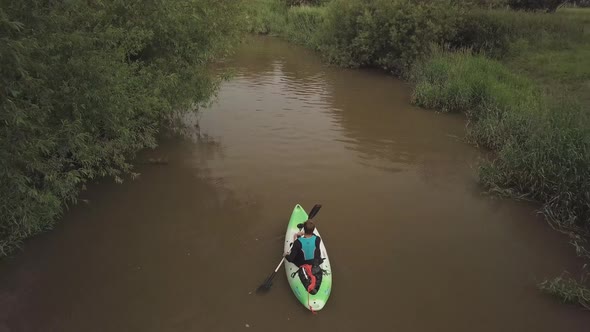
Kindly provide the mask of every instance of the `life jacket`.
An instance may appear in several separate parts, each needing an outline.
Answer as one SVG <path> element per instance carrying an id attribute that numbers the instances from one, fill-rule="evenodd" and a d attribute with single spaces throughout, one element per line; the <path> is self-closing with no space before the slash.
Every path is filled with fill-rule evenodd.
<path id="1" fill-rule="evenodd" d="M 298 240 L 300 241 L 302 246 L 302 250 L 304 254 L 304 258 L 306 261 L 313 260 L 314 258 L 316 247 L 316 241 L 317 237 L 316 235 L 312 235 L 312 236 L 308 238 L 304 237 L 300 237 Z"/>

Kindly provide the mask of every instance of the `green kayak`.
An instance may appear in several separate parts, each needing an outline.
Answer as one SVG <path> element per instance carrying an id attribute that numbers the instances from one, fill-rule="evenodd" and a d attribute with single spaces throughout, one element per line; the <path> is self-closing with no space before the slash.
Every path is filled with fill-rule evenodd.
<path id="1" fill-rule="evenodd" d="M 332 286 L 332 281 L 331 268 L 327 252 L 324 243 L 323 237 L 320 246 L 321 256 L 324 260 L 319 266 L 322 271 L 314 271 L 314 276 L 318 275 L 315 289 L 310 292 L 308 292 L 304 282 L 308 280 L 306 275 L 303 270 L 299 271 L 299 269 L 295 264 L 285 261 L 285 268 L 288 281 L 292 290 L 299 301 L 308 309 L 312 311 L 319 311 L 324 307 L 330 295 Z M 308 215 L 304 209 L 297 203 L 292 213 L 286 232 L 284 247 L 284 252 L 289 252 L 293 241 L 294 234 L 300 231 L 297 225 L 303 223 L 308 219 Z M 316 236 L 321 237 L 316 226 L 314 233 Z"/>

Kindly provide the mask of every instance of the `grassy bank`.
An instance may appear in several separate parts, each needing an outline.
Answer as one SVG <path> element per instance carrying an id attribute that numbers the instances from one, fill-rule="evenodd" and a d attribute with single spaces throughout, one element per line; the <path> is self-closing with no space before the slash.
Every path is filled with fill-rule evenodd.
<path id="1" fill-rule="evenodd" d="M 459 52 L 436 54 L 415 69 L 414 77 L 416 84 L 414 99 L 418 105 L 429 108 L 466 113 L 472 122 L 468 132 L 473 141 L 497 152 L 494 160 L 480 168 L 480 181 L 489 189 L 500 194 L 542 202 L 545 214 L 556 225 L 565 230 L 576 230 L 578 234 L 587 234 L 590 215 L 590 122 L 588 114 L 580 104 L 563 100 L 559 103 L 548 99 L 534 81 L 515 73 L 499 62 L 480 55 Z"/>
<path id="2" fill-rule="evenodd" d="M 255 6 L 271 12 L 277 16 L 264 32 L 278 35 L 316 50 L 330 62 L 347 67 L 378 67 L 415 83 L 413 101 L 421 106 L 442 111 L 466 113 L 469 119 L 468 136 L 474 143 L 494 151 L 495 158 L 480 167 L 480 181 L 490 191 L 506 196 L 536 201 L 542 205 L 541 209 L 554 227 L 569 234 L 579 254 L 589 256 L 585 246 L 590 230 L 590 11 L 569 9 L 553 14 L 527 13 L 502 10 L 485 10 L 444 1 L 418 2 L 403 0 L 391 1 L 333 0 L 320 7 L 288 7 L 281 1 L 254 1 Z M 564 280 L 556 279 L 543 285 L 543 289 L 559 295 Z M 575 284 L 568 279 L 567 287 Z M 561 292 L 565 300 L 568 294 Z"/>
<path id="3" fill-rule="evenodd" d="M 553 226 L 570 234 L 579 254 L 589 255 L 584 248 L 590 229 L 590 76 L 590 35 L 586 30 L 590 17 L 573 11 L 551 15 L 502 11 L 473 10 L 468 13 L 476 22 L 487 21 L 490 39 L 503 41 L 491 47 L 482 47 L 488 57 L 461 53 L 433 53 L 428 60 L 415 65 L 415 78 L 416 86 L 415 99 L 417 103 L 451 111 L 467 112 L 472 122 L 469 132 L 474 141 L 497 152 L 495 160 L 481 167 L 480 178 L 485 186 L 496 193 L 540 202 L 544 213 Z M 453 107 L 459 98 L 461 107 Z"/>

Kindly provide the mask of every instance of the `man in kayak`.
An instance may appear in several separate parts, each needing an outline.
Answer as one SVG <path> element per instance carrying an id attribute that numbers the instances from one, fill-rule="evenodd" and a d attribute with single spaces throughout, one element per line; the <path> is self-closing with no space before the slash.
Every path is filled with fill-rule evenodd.
<path id="1" fill-rule="evenodd" d="M 299 267 L 305 264 L 316 266 L 321 263 L 321 259 L 320 246 L 321 238 L 313 234 L 315 227 L 314 223 L 310 220 L 308 220 L 302 224 L 304 231 L 296 233 L 293 240 L 294 242 L 290 252 L 285 254 L 285 259 Z"/>

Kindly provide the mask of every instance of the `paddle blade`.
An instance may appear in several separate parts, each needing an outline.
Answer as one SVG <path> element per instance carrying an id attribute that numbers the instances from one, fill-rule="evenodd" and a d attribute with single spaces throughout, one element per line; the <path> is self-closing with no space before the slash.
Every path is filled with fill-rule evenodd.
<path id="1" fill-rule="evenodd" d="M 269 291 L 272 286 L 272 281 L 274 278 L 276 274 L 276 272 L 273 272 L 257 289 L 256 291 L 257 293 Z"/>
<path id="2" fill-rule="evenodd" d="M 309 214 L 308 217 L 308 219 L 311 219 L 318 213 L 322 206 L 321 204 L 316 204 L 312 209 Z"/>

